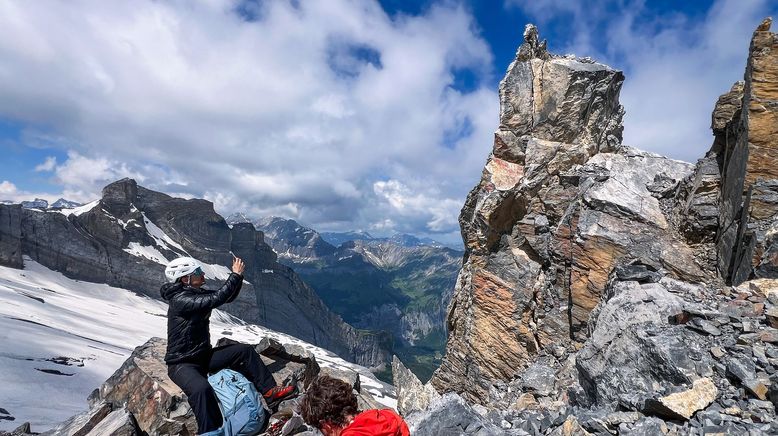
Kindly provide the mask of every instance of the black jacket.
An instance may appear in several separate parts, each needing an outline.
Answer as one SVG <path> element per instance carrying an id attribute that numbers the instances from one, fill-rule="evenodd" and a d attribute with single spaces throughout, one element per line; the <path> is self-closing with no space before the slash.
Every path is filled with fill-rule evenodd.
<path id="1" fill-rule="evenodd" d="M 190 287 L 179 282 L 164 284 L 160 291 L 162 298 L 169 303 L 167 328 L 168 332 L 167 350 L 165 358 L 166 363 L 171 364 L 195 359 L 211 349 L 209 326 L 209 320 L 212 310 L 223 304 L 231 302 L 237 297 L 242 286 L 243 276 L 232 272 L 223 286 L 218 291 L 212 291 Z"/>

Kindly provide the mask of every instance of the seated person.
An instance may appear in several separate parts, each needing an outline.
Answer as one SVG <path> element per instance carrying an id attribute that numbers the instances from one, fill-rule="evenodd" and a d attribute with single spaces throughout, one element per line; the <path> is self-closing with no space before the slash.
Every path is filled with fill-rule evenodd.
<path id="1" fill-rule="evenodd" d="M 344 381 L 320 374 L 310 385 L 300 403 L 301 414 L 306 423 L 317 428 L 326 436 L 409 436 L 408 427 L 401 417 L 391 409 L 375 410 L 367 410 L 360 413 L 357 409 L 357 399 L 350 385 Z"/>
<path id="2" fill-rule="evenodd" d="M 198 426 L 198 435 L 219 429 L 224 422 L 215 393 L 207 379 L 209 373 L 214 373 L 227 367 L 242 374 L 255 385 L 271 409 L 280 402 L 296 395 L 296 386 L 279 387 L 253 347 L 247 344 L 234 344 L 213 348 L 210 340 L 209 321 L 212 310 L 236 299 L 242 286 L 245 265 L 241 259 L 235 258 L 232 267 L 232 272 L 222 287 L 215 291 L 203 289 L 205 278 L 201 263 L 187 256 L 170 261 L 165 271 L 168 281 L 161 289 L 161 296 L 168 304 L 167 347 L 165 359 L 170 379 L 183 390 L 194 413 Z"/>

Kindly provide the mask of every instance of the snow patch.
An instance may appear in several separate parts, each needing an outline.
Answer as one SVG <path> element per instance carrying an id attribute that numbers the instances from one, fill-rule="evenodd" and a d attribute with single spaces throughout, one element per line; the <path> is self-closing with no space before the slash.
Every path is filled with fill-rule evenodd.
<path id="1" fill-rule="evenodd" d="M 130 242 L 128 248 L 122 250 L 132 255 L 139 257 L 143 257 L 158 263 L 166 266 L 169 262 L 167 258 L 155 247 L 149 246 L 144 246 L 136 242 Z"/>
<path id="2" fill-rule="evenodd" d="M 0 430 L 9 431 L 28 420 L 37 431 L 44 431 L 72 416 L 87 410 L 86 397 L 119 368 L 135 348 L 154 336 L 165 337 L 167 305 L 163 302 L 139 295 L 125 289 L 70 279 L 41 265 L 25 255 L 23 270 L 0 266 L 0 357 L 0 405 L 16 417 L 16 421 L 0 421 Z M 396 397 L 392 387 L 377 380 L 366 368 L 347 362 L 328 351 L 293 337 L 245 322 L 225 312 L 213 310 L 211 320 L 211 337 L 214 343 L 227 331 L 228 337 L 242 342 L 256 344 L 264 337 L 270 337 L 284 344 L 296 344 L 314 354 L 321 366 L 358 372 L 363 383 L 380 403 L 396 409 Z M 66 377 L 40 371 L 34 368 L 62 370 L 62 366 L 45 360 L 61 356 L 83 361 L 83 366 L 68 366 L 66 372 L 75 375 Z M 154 255 L 148 248 L 138 245 L 127 249 Z"/>
<path id="3" fill-rule="evenodd" d="M 211 264 L 201 262 L 203 271 L 205 273 L 206 277 L 210 279 L 225 280 L 230 276 L 231 270 L 223 265 Z"/>
<path id="4" fill-rule="evenodd" d="M 68 208 L 56 210 L 51 210 L 54 212 L 63 214 L 67 216 L 72 215 L 79 216 L 85 213 L 90 211 L 99 204 L 100 200 L 96 200 L 81 206 L 74 208 Z"/>
<path id="5" fill-rule="evenodd" d="M 148 233 L 155 241 L 158 245 L 170 251 L 176 251 L 170 248 L 171 246 L 181 251 L 179 252 L 187 253 L 182 246 L 169 237 L 163 230 L 156 225 L 142 212 L 143 219 Z"/>

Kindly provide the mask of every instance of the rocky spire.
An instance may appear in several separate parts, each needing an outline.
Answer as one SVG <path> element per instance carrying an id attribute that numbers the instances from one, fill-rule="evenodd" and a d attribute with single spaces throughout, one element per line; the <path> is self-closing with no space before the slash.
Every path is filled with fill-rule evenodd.
<path id="1" fill-rule="evenodd" d="M 523 33 L 524 43 L 519 48 L 516 57 L 517 60 L 524 62 L 534 58 L 543 60 L 547 60 L 551 57 L 547 50 L 547 41 L 545 40 L 539 42 L 538 31 L 534 24 L 527 24 Z"/>
<path id="2" fill-rule="evenodd" d="M 624 78 L 622 72 L 587 58 L 550 55 L 533 25 L 527 25 L 523 43 L 500 85 L 500 122 L 495 135 L 493 151 L 487 160 L 480 183 L 469 194 L 460 216 L 466 253 L 448 315 L 449 337 L 445 359 L 431 381 L 439 391 L 458 391 L 468 399 L 485 404 L 510 404 L 507 385 L 520 377 L 532 360 L 540 354 L 550 356 L 552 361 L 579 347 L 588 334 L 589 315 L 605 292 L 611 272 L 618 266 L 640 263 L 629 271 L 650 274 L 663 268 L 677 276 L 700 278 L 702 274 L 693 262 L 693 251 L 673 239 L 669 218 L 662 212 L 664 199 L 690 171 L 692 166 L 621 146 L 623 109 L 618 98 Z"/>
<path id="3" fill-rule="evenodd" d="M 778 166 L 774 165 L 778 157 L 778 88 L 775 83 L 778 77 L 778 35 L 770 31 L 772 19 L 767 17 L 756 29 L 751 42 L 744 80 L 741 110 L 737 121 L 727 132 L 721 157 L 722 165 L 721 204 L 717 244 L 718 268 L 721 275 L 733 284 L 737 284 L 752 277 L 763 277 L 778 273 L 778 227 L 774 219 L 778 216 Z"/>

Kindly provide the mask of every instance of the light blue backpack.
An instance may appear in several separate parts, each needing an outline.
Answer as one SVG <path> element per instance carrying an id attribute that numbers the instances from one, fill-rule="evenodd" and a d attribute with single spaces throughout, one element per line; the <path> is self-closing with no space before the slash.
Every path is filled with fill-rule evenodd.
<path id="1" fill-rule="evenodd" d="M 208 377 L 209 382 L 214 390 L 219 401 L 221 410 L 224 419 L 223 428 L 203 434 L 210 436 L 253 436 L 259 434 L 264 428 L 266 420 L 266 413 L 255 386 L 241 374 L 229 369 L 223 369 Z"/>

